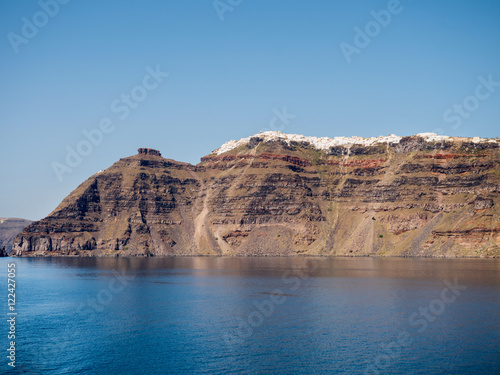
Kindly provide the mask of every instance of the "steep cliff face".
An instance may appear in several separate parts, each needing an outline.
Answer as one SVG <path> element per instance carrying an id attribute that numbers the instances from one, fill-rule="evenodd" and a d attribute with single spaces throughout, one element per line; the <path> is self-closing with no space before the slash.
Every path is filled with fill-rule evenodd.
<path id="1" fill-rule="evenodd" d="M 19 233 L 33 221 L 29 220 L 16 218 L 0 218 L 0 249 L 5 248 L 5 252 L 8 253 L 12 250 L 12 243 L 16 235 Z"/>
<path id="2" fill-rule="evenodd" d="M 347 255 L 469 257 L 500 257 L 500 168 L 500 143 L 496 140 L 439 137 L 435 136 L 385 137 L 376 141 L 368 139 L 313 139 L 268 132 L 236 142 L 228 142 L 195 166 L 166 159 L 154 150 L 140 149 L 138 155 L 122 159 L 106 170 L 91 177 L 70 194 L 48 217 L 29 226 L 14 241 L 14 254 L 18 256 L 50 256 L 71 255 L 80 256 L 217 255 L 245 256 L 254 255 Z"/>

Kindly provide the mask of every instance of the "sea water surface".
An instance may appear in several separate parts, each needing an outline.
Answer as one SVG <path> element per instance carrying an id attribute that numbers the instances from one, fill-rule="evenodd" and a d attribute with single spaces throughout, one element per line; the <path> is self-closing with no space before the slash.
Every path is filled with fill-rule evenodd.
<path id="1" fill-rule="evenodd" d="M 194 258 L 22 258 L 0 258 L 4 322 L 0 332 L 3 352 L 0 373 L 47 374 L 435 374 L 500 374 L 500 260 L 471 259 L 325 258 Z M 7 313 L 7 264 L 16 264 L 16 282 L 15 369 L 10 368 L 5 354 L 9 347 Z"/>

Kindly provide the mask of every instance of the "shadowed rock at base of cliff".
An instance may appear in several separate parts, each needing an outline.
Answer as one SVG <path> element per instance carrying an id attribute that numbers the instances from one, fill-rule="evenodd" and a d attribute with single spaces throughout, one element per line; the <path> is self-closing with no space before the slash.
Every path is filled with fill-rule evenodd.
<path id="1" fill-rule="evenodd" d="M 141 149 L 137 155 L 121 159 L 108 169 L 91 177 L 76 189 L 47 217 L 29 226 L 14 239 L 13 256 L 166 256 L 170 255 L 277 256 L 304 255 L 475 257 L 500 257 L 499 142 L 495 140 L 474 140 L 466 138 L 426 139 L 420 136 L 389 138 L 386 143 L 342 144 L 320 149 L 312 143 L 277 138 L 267 139 L 256 135 L 245 142 L 236 142 L 221 153 L 215 152 L 194 165 L 163 158 L 157 150 Z"/>
<path id="2" fill-rule="evenodd" d="M 24 219 L 17 218 L 0 218 L 0 248 L 5 248 L 5 254 L 9 254 L 12 249 L 12 244 L 15 237 L 26 227 L 33 221 Z"/>

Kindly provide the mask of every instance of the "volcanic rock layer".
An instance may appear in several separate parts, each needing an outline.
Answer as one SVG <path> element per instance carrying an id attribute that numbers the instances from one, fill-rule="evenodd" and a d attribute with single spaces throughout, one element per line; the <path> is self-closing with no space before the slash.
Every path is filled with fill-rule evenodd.
<path id="1" fill-rule="evenodd" d="M 500 257 L 500 194 L 499 140 L 491 140 L 420 135 L 407 137 L 386 137 L 378 141 L 329 141 L 322 138 L 315 141 L 268 132 L 236 142 L 230 142 L 193 165 L 163 158 L 158 151 L 144 148 L 136 155 L 121 159 L 108 169 L 89 178 L 76 189 L 47 217 L 29 226 L 14 239 L 13 256 L 141 256 L 192 255 L 237 256 L 288 256 L 292 255 L 357 256 Z"/>

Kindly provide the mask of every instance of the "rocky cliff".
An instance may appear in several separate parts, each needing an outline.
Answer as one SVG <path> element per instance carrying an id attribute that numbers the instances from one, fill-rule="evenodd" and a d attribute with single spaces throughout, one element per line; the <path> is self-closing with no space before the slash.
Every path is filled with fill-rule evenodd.
<path id="1" fill-rule="evenodd" d="M 20 233 L 23 229 L 29 225 L 33 221 L 29 220 L 16 218 L 0 218 L 0 249 L 5 248 L 6 253 L 10 252 L 12 248 L 12 243 L 16 235 Z"/>
<path id="2" fill-rule="evenodd" d="M 277 255 L 368 256 L 499 257 L 500 253 L 500 141 L 493 139 L 443 137 L 427 133 L 409 137 L 347 138 L 315 138 L 268 132 L 227 143 L 194 165 L 163 158 L 157 150 L 141 149 L 137 155 L 121 159 L 108 169 L 91 177 L 70 194 L 48 217 L 33 223 L 15 238 L 13 252 L 17 256 L 112 256 L 217 255 L 234 256 Z"/>

